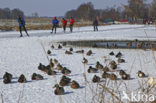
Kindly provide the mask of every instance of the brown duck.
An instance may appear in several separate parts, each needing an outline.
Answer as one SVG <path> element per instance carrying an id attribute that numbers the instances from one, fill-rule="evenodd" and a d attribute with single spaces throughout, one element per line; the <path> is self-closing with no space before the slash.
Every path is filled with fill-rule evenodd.
<path id="1" fill-rule="evenodd" d="M 91 52 L 93 51 L 89 50 L 86 55 L 89 56 L 93 53 Z"/>
<path id="2" fill-rule="evenodd" d="M 92 80 L 94 84 L 95 83 L 100 82 L 100 77 L 95 75 L 94 76 Z"/>
<path id="3" fill-rule="evenodd" d="M 97 69 L 92 67 L 93 66 L 89 66 L 89 67 L 88 71 L 87 69 L 88 73 L 97 73 L 98 70 Z"/>
<path id="4" fill-rule="evenodd" d="M 80 88 L 80 87 L 79 83 L 73 80 L 71 83 L 71 88 L 76 89 Z"/>
<path id="5" fill-rule="evenodd" d="M 57 84 L 52 88 L 57 88 L 54 90 L 54 94 L 57 95 L 63 95 L 64 93 L 65 92 L 63 87 L 61 87 Z"/>
<path id="6" fill-rule="evenodd" d="M 110 75 L 110 80 L 117 80 L 117 76 L 113 73 L 111 74 Z"/>

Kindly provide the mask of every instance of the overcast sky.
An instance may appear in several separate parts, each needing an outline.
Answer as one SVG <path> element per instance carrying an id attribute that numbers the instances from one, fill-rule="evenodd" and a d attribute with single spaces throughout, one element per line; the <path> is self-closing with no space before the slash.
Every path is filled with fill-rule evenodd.
<path id="1" fill-rule="evenodd" d="M 23 10 L 26 16 L 30 16 L 32 13 L 36 12 L 40 15 L 38 16 L 64 16 L 64 15 L 68 10 L 75 9 L 81 4 L 87 2 L 92 2 L 95 8 L 98 9 L 103 9 L 105 8 L 115 6 L 113 5 L 120 6 L 121 2 L 122 4 L 126 4 L 127 2 L 127 0 L 0 0 L 0 8 L 5 8 L 7 7 L 12 9 L 14 8 L 18 8 L 22 10 L 22 12 Z M 147 0 L 150 1 L 152 0 Z"/>

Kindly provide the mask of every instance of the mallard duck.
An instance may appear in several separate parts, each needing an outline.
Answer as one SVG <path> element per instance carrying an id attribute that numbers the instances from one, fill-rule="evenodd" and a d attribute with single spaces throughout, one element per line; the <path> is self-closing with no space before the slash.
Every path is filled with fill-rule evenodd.
<path id="1" fill-rule="evenodd" d="M 11 74 L 7 72 L 6 71 L 3 77 L 3 83 L 6 84 L 11 83 L 12 78 L 12 74 Z"/>
<path id="2" fill-rule="evenodd" d="M 89 50 L 86 55 L 89 56 L 92 54 L 92 50 Z"/>
<path id="3" fill-rule="evenodd" d="M 6 71 L 4 75 L 3 76 L 3 80 L 4 78 L 8 78 L 12 79 L 12 74 L 7 72 Z"/>
<path id="4" fill-rule="evenodd" d="M 50 59 L 50 63 L 49 64 L 50 68 L 53 68 L 55 66 L 52 60 L 53 59 Z"/>
<path id="5" fill-rule="evenodd" d="M 92 80 L 94 83 L 99 82 L 100 82 L 100 77 L 95 75 L 94 76 Z"/>
<path id="6" fill-rule="evenodd" d="M 79 83 L 73 80 L 71 83 L 71 88 L 76 89 L 80 88 L 80 87 Z"/>
<path id="7" fill-rule="evenodd" d="M 118 63 L 124 63 L 126 61 L 124 59 L 118 58 Z"/>
<path id="8" fill-rule="evenodd" d="M 82 62 L 83 64 L 87 64 L 88 62 L 89 61 L 85 58 L 83 58 Z"/>
<path id="9" fill-rule="evenodd" d="M 111 63 L 110 68 L 114 70 L 117 69 L 117 64 L 112 64 Z"/>
<path id="10" fill-rule="evenodd" d="M 70 83 L 71 79 L 65 76 L 62 76 L 62 77 L 59 83 L 60 86 L 66 86 Z"/>
<path id="11" fill-rule="evenodd" d="M 98 69 L 102 70 L 103 69 L 103 65 L 98 62 L 100 61 L 97 61 L 96 65 L 96 69 Z"/>
<path id="12" fill-rule="evenodd" d="M 55 48 L 54 45 L 51 45 L 51 48 L 54 49 Z"/>
<path id="13" fill-rule="evenodd" d="M 84 51 L 85 50 L 79 50 L 75 52 L 78 53 L 82 53 L 83 55 Z"/>
<path id="14" fill-rule="evenodd" d="M 120 70 L 119 73 L 120 77 L 121 76 L 124 74 L 126 74 L 124 70 Z"/>
<path id="15" fill-rule="evenodd" d="M 116 58 L 121 58 L 122 54 L 121 52 L 118 52 L 116 56 Z"/>
<path id="16" fill-rule="evenodd" d="M 104 72 L 109 72 L 110 71 L 108 67 L 106 65 L 103 69 Z"/>
<path id="17" fill-rule="evenodd" d="M 110 75 L 110 80 L 117 80 L 117 76 L 113 73 L 111 74 Z"/>
<path id="18" fill-rule="evenodd" d="M 60 62 L 56 67 L 57 70 L 62 70 L 63 66 L 62 68 L 62 65 L 60 65 Z"/>
<path id="19" fill-rule="evenodd" d="M 66 49 L 65 54 L 72 54 L 72 52 L 71 51 L 67 51 Z"/>
<path id="20" fill-rule="evenodd" d="M 57 59 L 53 59 L 53 63 L 56 64 L 58 64 L 58 60 Z"/>
<path id="21" fill-rule="evenodd" d="M 50 55 L 51 53 L 50 49 L 49 51 L 48 49 L 47 54 Z"/>
<path id="22" fill-rule="evenodd" d="M 69 50 L 69 51 L 73 51 L 73 50 L 72 46 Z"/>
<path id="23" fill-rule="evenodd" d="M 43 76 L 39 74 L 33 73 L 31 79 L 34 80 L 43 80 Z"/>
<path id="24" fill-rule="evenodd" d="M 63 87 L 61 87 L 57 84 L 52 88 L 57 88 L 54 90 L 54 94 L 57 95 L 63 95 L 64 93 L 65 92 Z"/>
<path id="25" fill-rule="evenodd" d="M 114 54 L 113 50 L 112 52 L 109 53 L 109 55 L 113 56 Z"/>
<path id="26" fill-rule="evenodd" d="M 121 76 L 123 80 L 130 80 L 130 75 L 125 73 Z"/>
<path id="27" fill-rule="evenodd" d="M 58 49 L 62 49 L 62 47 L 59 43 L 58 48 Z"/>
<path id="28" fill-rule="evenodd" d="M 112 65 L 116 64 L 114 65 L 118 64 L 113 60 L 108 64 Z"/>
<path id="29" fill-rule="evenodd" d="M 50 69 L 49 70 L 47 74 L 50 75 L 56 75 L 56 71 L 54 71 Z"/>
<path id="30" fill-rule="evenodd" d="M 98 70 L 97 69 L 92 67 L 93 66 L 89 66 L 89 67 L 88 71 L 87 69 L 88 73 L 97 73 Z"/>
<path id="31" fill-rule="evenodd" d="M 26 83 L 26 79 L 24 75 L 22 74 L 21 74 L 18 80 L 19 83 Z"/>
<path id="32" fill-rule="evenodd" d="M 62 74 L 67 75 L 71 73 L 71 71 L 65 67 L 63 67 L 61 71 Z"/>
<path id="33" fill-rule="evenodd" d="M 109 78 L 110 76 L 110 74 L 106 72 L 105 71 L 102 75 L 102 78 Z"/>
<path id="34" fill-rule="evenodd" d="M 43 66 L 41 62 L 38 67 L 39 70 L 43 71 L 45 67 L 44 64 Z"/>
<path id="35" fill-rule="evenodd" d="M 146 77 L 145 73 L 141 72 L 143 71 L 138 71 L 138 77 L 142 78 Z"/>

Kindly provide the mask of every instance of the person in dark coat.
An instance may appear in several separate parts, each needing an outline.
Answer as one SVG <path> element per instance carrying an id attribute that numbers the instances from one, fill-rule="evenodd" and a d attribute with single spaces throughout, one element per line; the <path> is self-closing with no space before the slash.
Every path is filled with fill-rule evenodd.
<path id="1" fill-rule="evenodd" d="M 93 21 L 94 31 L 98 31 L 98 20 L 96 19 Z"/>
<path id="2" fill-rule="evenodd" d="M 20 35 L 21 33 L 20 37 L 23 37 L 22 32 L 22 28 L 23 28 L 27 35 L 28 37 L 29 35 L 27 32 L 25 25 L 26 24 L 24 19 L 20 16 L 18 16 L 17 22 L 18 20 Z"/>
<path id="3" fill-rule="evenodd" d="M 59 22 L 55 16 L 54 19 L 52 21 L 53 26 L 52 27 L 52 32 L 51 32 L 52 34 L 54 29 L 55 29 L 55 33 L 56 33 L 56 29 L 59 23 Z"/>
<path id="4" fill-rule="evenodd" d="M 74 31 L 73 30 L 73 26 L 75 21 L 72 16 L 69 20 L 70 24 L 70 32 Z"/>
<path id="5" fill-rule="evenodd" d="M 62 19 L 62 24 L 64 32 L 66 31 L 67 20 L 63 18 Z"/>

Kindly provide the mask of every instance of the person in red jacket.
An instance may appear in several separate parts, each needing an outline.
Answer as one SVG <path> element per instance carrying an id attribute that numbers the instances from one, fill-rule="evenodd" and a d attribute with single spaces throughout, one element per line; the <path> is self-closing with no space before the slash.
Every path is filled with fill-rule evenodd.
<path id="1" fill-rule="evenodd" d="M 73 30 L 73 26 L 75 21 L 74 20 L 72 16 L 69 20 L 70 24 L 70 29 L 71 33 Z"/>
<path id="2" fill-rule="evenodd" d="M 62 24 L 64 32 L 66 31 L 67 20 L 63 18 L 62 19 Z"/>

